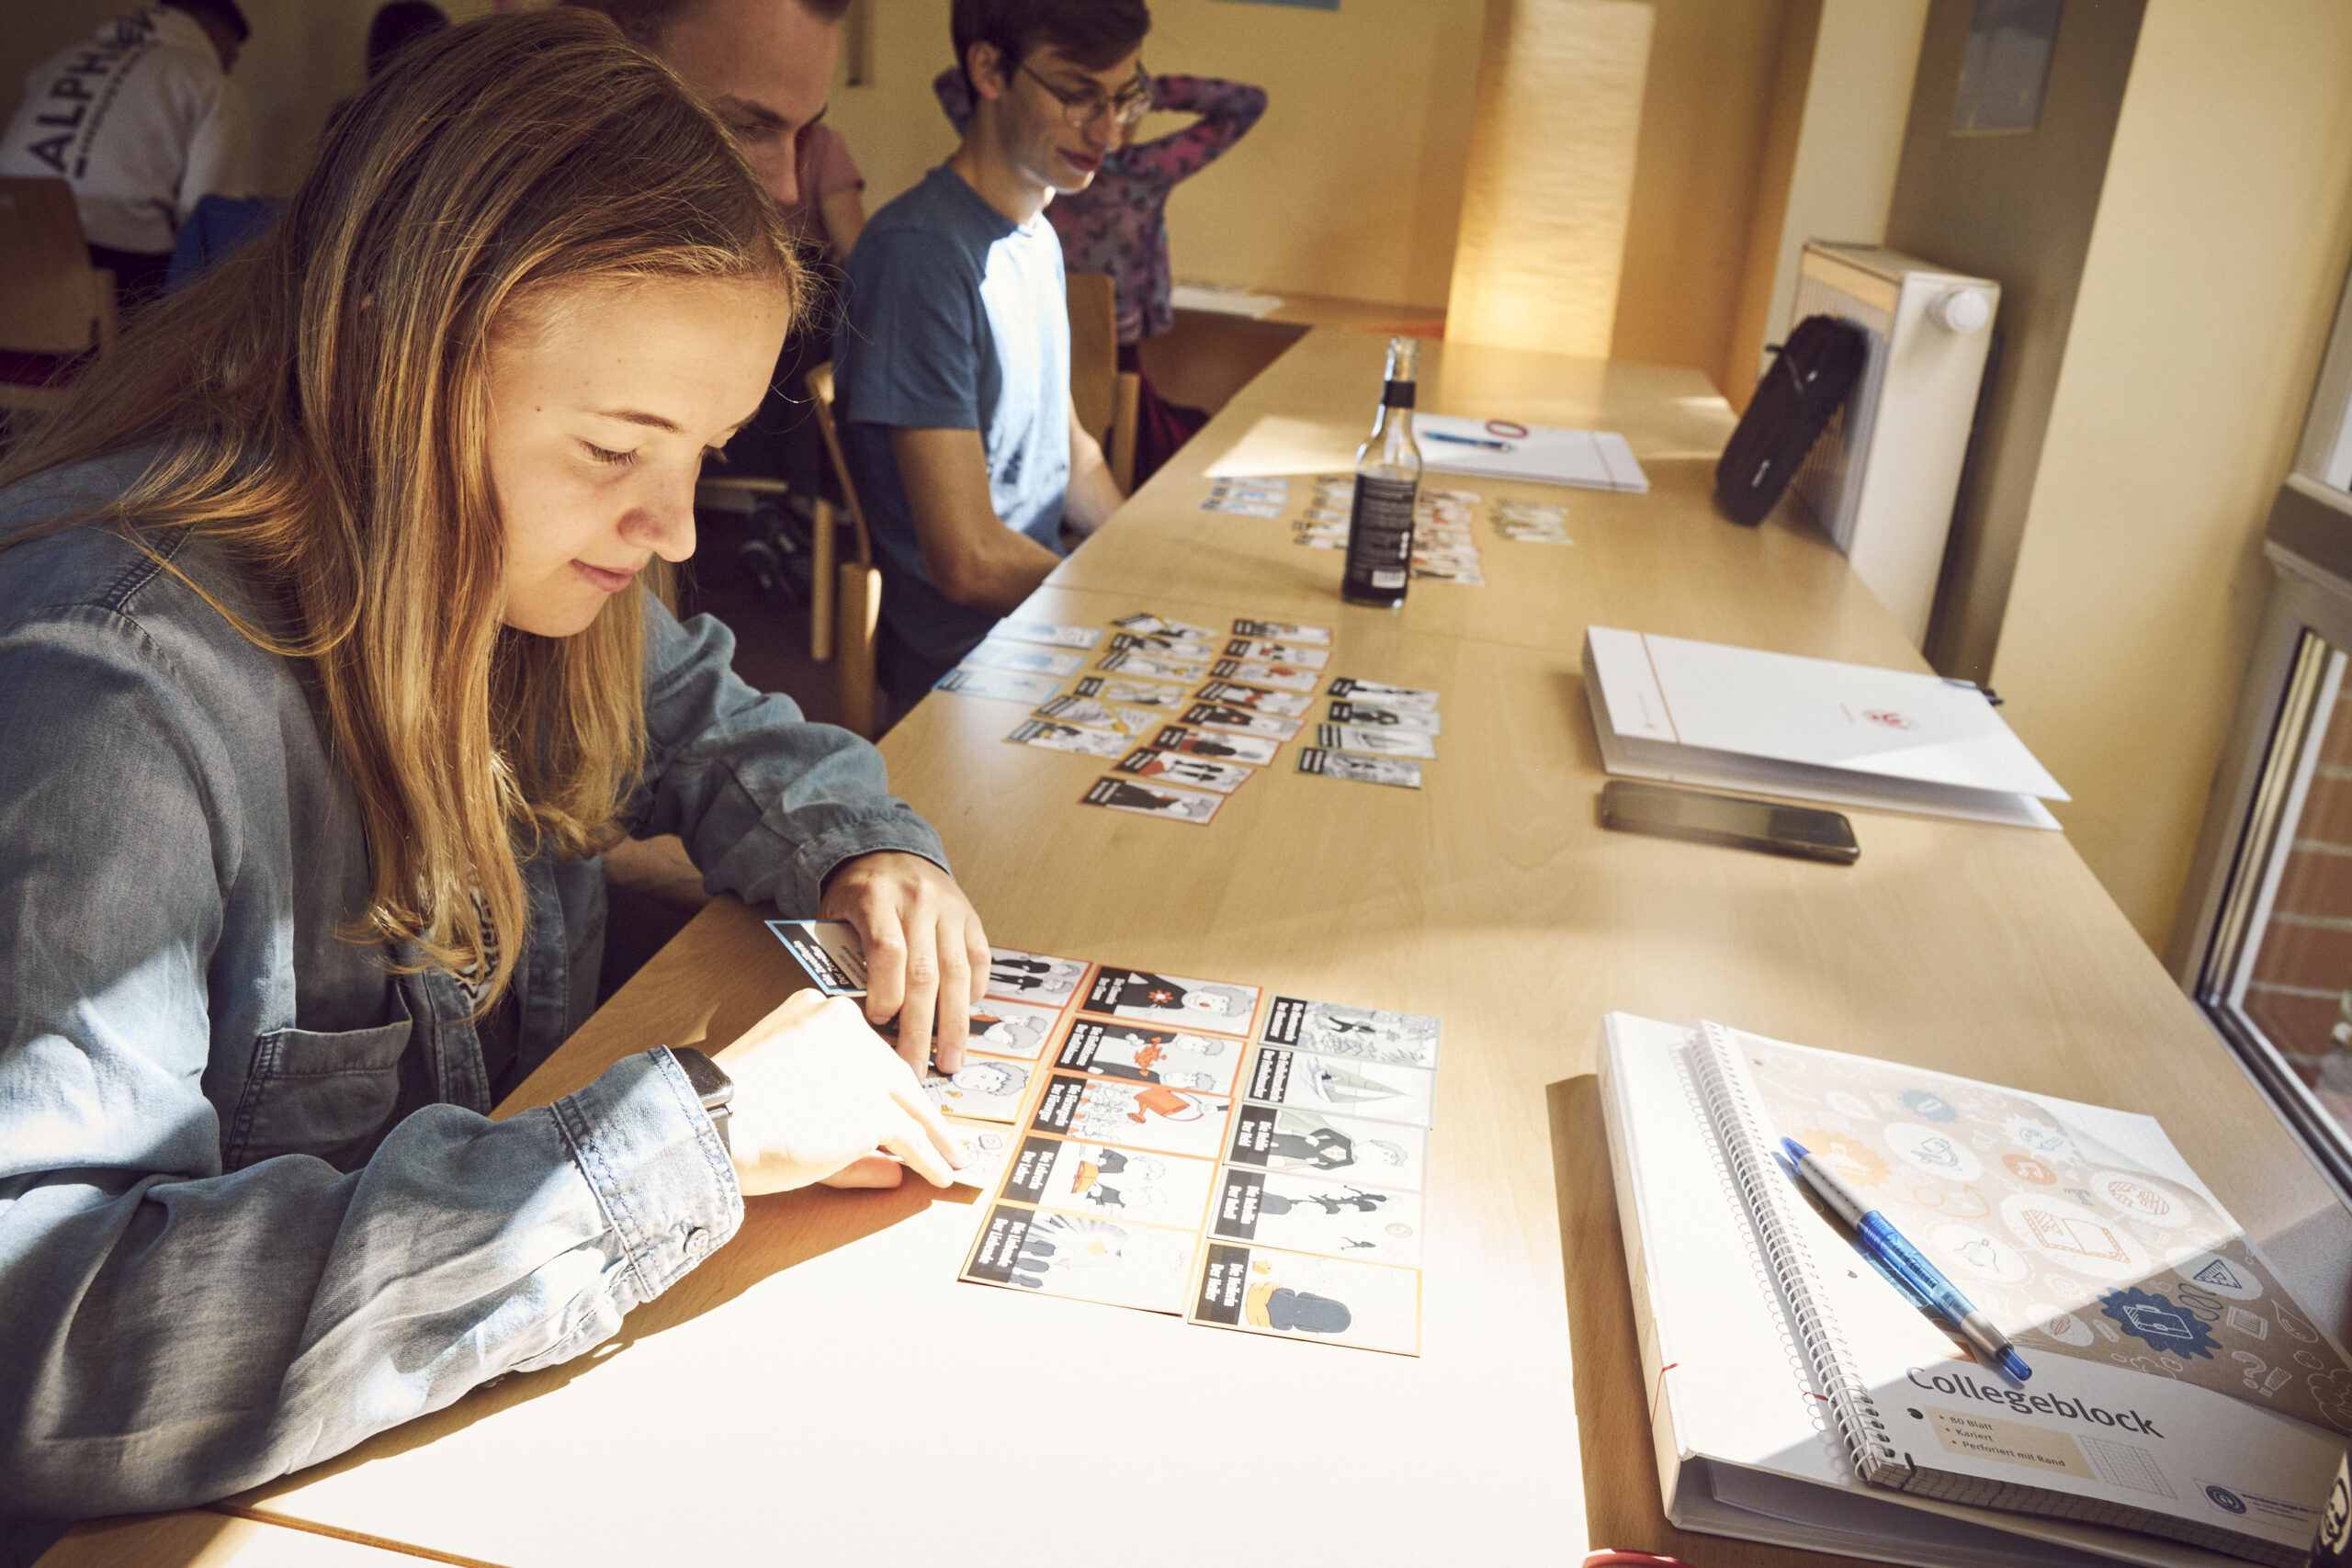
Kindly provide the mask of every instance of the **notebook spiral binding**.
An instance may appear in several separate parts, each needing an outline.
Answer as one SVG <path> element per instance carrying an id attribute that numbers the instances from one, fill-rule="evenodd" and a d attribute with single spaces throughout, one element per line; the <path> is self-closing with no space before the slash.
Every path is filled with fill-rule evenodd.
<path id="1" fill-rule="evenodd" d="M 1726 1152 L 1744 1202 L 1782 1292 L 1793 1312 L 1798 1337 L 1830 1405 L 1849 1458 L 1865 1481 L 1900 1488 L 1912 1472 L 1898 1458 L 1869 1386 L 1851 1371 L 1855 1360 L 1828 1308 L 1813 1295 L 1814 1260 L 1785 1204 L 1792 1201 L 1785 1179 L 1767 1151 L 1771 1146 L 1754 1108 L 1736 1043 L 1724 1027 L 1708 1021 L 1692 1055 L 1701 1092 L 1718 1139 Z"/>

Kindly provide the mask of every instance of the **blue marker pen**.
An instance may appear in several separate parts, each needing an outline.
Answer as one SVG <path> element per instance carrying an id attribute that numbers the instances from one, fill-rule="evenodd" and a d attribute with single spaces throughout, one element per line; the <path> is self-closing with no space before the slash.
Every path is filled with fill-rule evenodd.
<path id="1" fill-rule="evenodd" d="M 1908 1286 L 1913 1295 L 1928 1303 L 1958 1331 L 1985 1360 L 2021 1383 L 2032 1375 L 2009 1339 L 1986 1317 L 1880 1213 L 1869 1206 L 1859 1192 L 1824 1161 L 1791 1138 L 1781 1138 L 1781 1147 L 1805 1181 L 1853 1230 L 1866 1252 Z"/>
<path id="2" fill-rule="evenodd" d="M 1441 432 L 1422 431 L 1417 433 L 1421 439 L 1478 447 L 1507 452 L 1514 449 L 1505 441 L 1462 435 Z"/>

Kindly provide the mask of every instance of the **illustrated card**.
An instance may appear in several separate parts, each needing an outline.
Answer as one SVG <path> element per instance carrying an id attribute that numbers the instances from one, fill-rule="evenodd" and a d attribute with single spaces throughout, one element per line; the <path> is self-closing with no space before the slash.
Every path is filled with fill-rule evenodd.
<path id="1" fill-rule="evenodd" d="M 1211 672 L 1219 679 L 1237 681 L 1250 684 L 1311 694 L 1319 677 L 1315 670 L 1287 665 L 1224 658 L 1211 666 Z"/>
<path id="2" fill-rule="evenodd" d="M 1071 690 L 1076 696 L 1113 705 L 1174 711 L 1180 710 L 1191 701 L 1183 687 L 1130 681 L 1107 681 L 1100 677 L 1089 676 L 1080 680 Z"/>
<path id="3" fill-rule="evenodd" d="M 982 1122 L 962 1122 L 948 1116 L 948 1126 L 963 1146 L 964 1162 L 955 1171 L 956 1184 L 977 1188 L 984 1193 L 992 1191 L 1003 1175 L 1009 1162 L 1014 1134 L 1005 1128 Z"/>
<path id="4" fill-rule="evenodd" d="M 1212 628 L 1166 618 L 1151 613 L 1139 613 L 1112 620 L 1109 625 L 1121 630 L 1137 634 L 1167 633 L 1176 635 L 1190 640 L 1214 640 L 1220 635 Z"/>
<path id="5" fill-rule="evenodd" d="M 1197 695 L 1205 701 L 1291 717 L 1303 717 L 1313 705 L 1310 696 L 1296 693 L 1267 690 L 1213 679 L 1200 686 Z"/>
<path id="6" fill-rule="evenodd" d="M 1231 1095 L 1247 1048 L 1238 1042 L 1156 1027 L 1081 1018 L 1075 1023 L 1056 1061 L 1062 1071 L 1165 1084 L 1177 1089 Z"/>
<path id="7" fill-rule="evenodd" d="M 1228 1096 L 1120 1078 L 1057 1073 L 1047 1082 L 1030 1122 L 1031 1132 L 1091 1140 L 1135 1149 L 1213 1161 L 1218 1157 L 1232 1101 Z"/>
<path id="8" fill-rule="evenodd" d="M 1084 1011 L 1111 1018 L 1246 1037 L 1260 997 L 1259 987 L 1160 975 L 1130 969 L 1104 966 L 1098 969 L 1082 1002 Z"/>
<path id="9" fill-rule="evenodd" d="M 1504 499 L 1494 503 L 1488 517 L 1497 533 L 1506 539 L 1521 542 L 1568 545 L 1574 542 L 1566 531 L 1568 518 L 1566 507 L 1515 499 Z"/>
<path id="10" fill-rule="evenodd" d="M 1230 1242 L 1252 1243 L 1327 1256 L 1418 1267 L 1420 1261 L 1422 1214 L 1419 1195 L 1295 1175 L 1227 1166 L 1219 1170 L 1209 1229 L 1212 1237 Z"/>
<path id="11" fill-rule="evenodd" d="M 1420 762 L 1396 758 L 1363 755 L 1309 747 L 1302 749 L 1297 761 L 1297 772 L 1350 781 L 1418 789 L 1423 784 Z"/>
<path id="12" fill-rule="evenodd" d="M 1189 1292 L 1197 1233 L 1096 1217 L 1000 1204 L 992 1206 L 962 1275 L 965 1280 L 1108 1304 L 1168 1313 L 1182 1313 Z"/>
<path id="13" fill-rule="evenodd" d="M 863 997 L 866 991 L 866 967 L 860 937 L 847 921 L 767 920 L 768 929 L 781 942 L 815 985 L 824 995 Z"/>
<path id="14" fill-rule="evenodd" d="M 1138 739 L 1164 721 L 1165 715 L 1116 706 L 1082 696 L 1059 696 L 1039 705 L 1035 711 L 1039 716 L 1066 724 L 1109 731 L 1118 735 Z"/>
<path id="15" fill-rule="evenodd" d="M 1253 1060 L 1244 1095 L 1251 1100 L 1340 1113 L 1426 1128 L 1433 1125 L 1433 1072 L 1424 1068 L 1345 1057 L 1329 1057 L 1272 1044 L 1261 1044 Z"/>
<path id="16" fill-rule="evenodd" d="M 1021 673 L 965 664 L 949 671 L 936 682 L 933 689 L 978 698 L 1015 702 L 1030 707 L 1053 696 L 1058 689 L 1058 681 L 1050 677 Z"/>
<path id="17" fill-rule="evenodd" d="M 1295 736 L 1301 727 L 1301 720 L 1216 704 L 1200 703 L 1185 710 L 1182 716 L 1183 724 L 1267 737 L 1278 741 L 1285 741 Z"/>
<path id="18" fill-rule="evenodd" d="M 1157 749 L 1206 758 L 1227 759 L 1253 765 L 1272 762 L 1279 750 L 1280 741 L 1267 738 L 1225 733 L 1194 731 L 1172 724 L 1160 729 L 1149 743 Z"/>
<path id="19" fill-rule="evenodd" d="M 999 1165 L 1005 1171 L 1004 1200 L 1071 1213 L 1191 1228 L 1201 1226 L 1217 1168 L 1208 1162 L 1117 1147 L 1092 1142 L 1030 1135 L 1021 1141 L 1017 1156 Z"/>
<path id="20" fill-rule="evenodd" d="M 1117 633 L 1111 638 L 1109 651 L 1116 653 L 1135 653 L 1148 656 L 1191 660 L 1204 660 L 1216 656 L 1215 644 L 1170 633 L 1154 633 L 1148 634 Z"/>
<path id="21" fill-rule="evenodd" d="M 1272 1043 L 1295 1046 L 1319 1055 L 1353 1057 L 1432 1068 L 1437 1065 L 1442 1021 L 1436 1017 L 1360 1008 L 1277 995 L 1270 1010 L 1262 1038 Z"/>
<path id="22" fill-rule="evenodd" d="M 1102 632 L 1088 627 L 1057 625 L 1043 622 L 1008 619 L 999 622 L 989 634 L 989 638 L 1085 650 L 1093 649 L 1101 641 Z"/>
<path id="23" fill-rule="evenodd" d="M 1231 633 L 1237 637 L 1269 637 L 1276 642 L 1309 642 L 1318 649 L 1331 648 L 1331 628 L 1327 626 L 1300 626 L 1293 621 L 1234 621 Z"/>
<path id="24" fill-rule="evenodd" d="M 1077 993 L 1089 969 L 1086 962 L 1049 956 L 1002 948 L 990 948 L 991 959 L 987 993 L 989 997 L 1021 1001 L 1059 1009 Z"/>
<path id="25" fill-rule="evenodd" d="M 1049 676 L 1058 679 L 1075 673 L 1084 663 L 1083 654 L 1033 647 L 991 639 L 984 641 L 965 656 L 964 665 L 1021 673 Z"/>
<path id="26" fill-rule="evenodd" d="M 1434 760 L 1436 753 L 1433 738 L 1427 734 L 1401 729 L 1380 729 L 1329 724 L 1317 726 L 1317 741 L 1322 748 L 1378 755 Z"/>
<path id="27" fill-rule="evenodd" d="M 1414 712 L 1435 713 L 1439 707 L 1441 694 L 1433 691 L 1396 686 L 1341 677 L 1333 679 L 1327 689 L 1329 697 L 1356 700 L 1382 706 Z"/>
<path id="28" fill-rule="evenodd" d="M 1025 721 L 1004 738 L 1007 741 L 1101 758 L 1120 757 L 1131 744 L 1129 739 L 1115 732 L 1047 719 L 1033 719 Z"/>
<path id="29" fill-rule="evenodd" d="M 1326 716 L 1329 722 L 1361 728 L 1408 730 L 1434 736 L 1442 732 L 1442 716 L 1434 712 L 1414 712 L 1403 709 L 1379 706 L 1342 700 L 1329 702 Z"/>
<path id="30" fill-rule="evenodd" d="M 1267 1247 L 1210 1243 L 1190 1315 L 1191 1322 L 1289 1338 L 1312 1340 L 1418 1357 L 1420 1271 L 1382 1264 L 1317 1257 Z"/>
<path id="31" fill-rule="evenodd" d="M 1060 1015 L 1057 1009 L 991 997 L 972 1007 L 968 1019 L 969 1044 L 975 1050 L 997 1055 L 1034 1060 L 1041 1055 Z"/>
<path id="32" fill-rule="evenodd" d="M 1118 762 L 1119 771 L 1139 777 L 1154 779 L 1227 795 L 1252 777 L 1256 770 L 1243 765 L 1147 748 L 1135 750 Z"/>
<path id="33" fill-rule="evenodd" d="M 962 1066 L 954 1075 L 943 1076 L 933 1071 L 925 1077 L 922 1088 L 934 1105 L 944 1113 L 976 1120 L 1004 1122 L 1016 1122 L 1035 1075 L 1041 1069 L 1035 1064 L 974 1054 L 968 1054 Z"/>
<path id="34" fill-rule="evenodd" d="M 1318 671 L 1326 667 L 1331 655 L 1326 649 L 1270 639 L 1238 637 L 1227 642 L 1223 650 L 1225 657 L 1306 668 Z"/>
<path id="35" fill-rule="evenodd" d="M 1173 660 L 1136 653 L 1114 653 L 1098 660 L 1097 668 L 1102 671 L 1189 684 L 1199 682 L 1206 673 L 1205 664 L 1196 661 Z"/>
<path id="36" fill-rule="evenodd" d="M 1423 1190 L 1426 1160 L 1426 1133 L 1420 1129 L 1295 1109 L 1244 1103 L 1236 1117 L 1227 1159 L 1232 1164 L 1282 1172 L 1299 1172 L 1392 1189 Z"/>
<path id="37" fill-rule="evenodd" d="M 1269 519 L 1278 518 L 1283 508 L 1283 502 L 1260 499 L 1246 494 L 1213 493 L 1200 503 L 1203 510 Z"/>
<path id="38" fill-rule="evenodd" d="M 1082 797 L 1080 803 L 1194 825 L 1205 825 L 1211 821 L 1226 796 L 1185 788 L 1143 784 L 1124 777 L 1105 776 L 1097 780 Z"/>

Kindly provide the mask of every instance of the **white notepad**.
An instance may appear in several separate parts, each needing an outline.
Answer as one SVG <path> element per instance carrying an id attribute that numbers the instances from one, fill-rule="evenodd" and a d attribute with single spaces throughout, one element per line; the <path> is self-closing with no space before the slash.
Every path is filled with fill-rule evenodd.
<path id="1" fill-rule="evenodd" d="M 1544 426 L 1524 426 L 1483 420 L 1419 412 L 1413 423 L 1425 470 L 1639 493 L 1648 491 L 1648 479 L 1623 436 L 1616 434 Z M 1493 445 L 1470 445 L 1442 438 L 1449 435 Z"/>
<path id="2" fill-rule="evenodd" d="M 2345 1355 L 2299 1308 L 2150 1119 L 1759 1038 L 1711 1024 L 1693 1029 L 1613 1013 L 1605 1020 L 1602 1098 L 1662 1490 L 1669 1519 L 1685 1529 L 1918 1565 L 2146 1563 L 2177 1567 L 2302 1561 L 2344 1447 L 2343 1437 L 2284 1412 L 2324 1416 L 2332 1396 L 2244 1375 L 2258 1360 L 2335 1387 Z M 2014 1337 L 2035 1376 L 2011 1393 L 1906 1302 L 1805 1199 L 1771 1157 L 1782 1134 L 1857 1173 L 1891 1219 Z M 2036 1227 L 2079 1206 L 2052 1194 L 2075 1182 L 2168 1198 L 2195 1225 L 2229 1231 L 2210 1255 L 2137 1242 L 2124 1207 L 2106 1203 L 2072 1235 L 2044 1235 Z M 2197 1321 L 2218 1300 L 2207 1353 L 2171 1373 L 2131 1328 L 2163 1336 L 2166 1310 Z M 1949 1213 L 1973 1192 L 1988 1212 L 1939 1221 L 1897 1207 L 1931 1185 Z M 2069 1413 L 2090 1408 L 2143 1416 L 2161 1438 Z M 2101 1239 L 2134 1256 L 2101 1275 L 2085 1258 Z M 1912 1159 L 1921 1149 L 1962 1159 L 1943 1180 Z M 2226 1260 L 2230 1283 L 2199 1284 L 2211 1257 Z"/>

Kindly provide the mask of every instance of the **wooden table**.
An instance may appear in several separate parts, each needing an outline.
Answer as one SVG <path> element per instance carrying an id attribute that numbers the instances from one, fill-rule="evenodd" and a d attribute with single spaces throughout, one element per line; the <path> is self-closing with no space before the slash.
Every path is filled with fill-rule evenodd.
<path id="1" fill-rule="evenodd" d="M 164 1515 L 130 1517 L 79 1524 L 39 1560 L 38 1568 L 417 1568 L 425 1559 L 397 1551 L 202 1509 Z"/>
<path id="2" fill-rule="evenodd" d="M 1289 751 L 1204 829 L 1078 807 L 1094 763 L 999 742 L 1022 710 L 958 697 L 927 700 L 884 743 L 897 788 L 933 819 L 998 943 L 1442 1015 L 1446 1022 L 1428 1204 L 1424 1353 L 1418 1360 L 1218 1333 L 1149 1315 L 955 1283 L 976 1211 L 967 1198 L 821 1191 L 752 1201 L 742 1235 L 602 1348 L 560 1369 L 507 1380 L 329 1463 L 234 1501 L 254 1516 L 503 1564 L 744 1560 L 1080 1563 L 1573 1562 L 1590 1542 L 1674 1551 L 1699 1564 L 1830 1561 L 1669 1530 L 1660 1515 L 1592 1070 L 1601 1012 L 1716 1018 L 1764 1032 L 2155 1113 L 2314 1309 L 2346 1328 L 2352 1224 L 2060 834 L 1857 811 L 1863 859 L 1849 870 L 1600 832 L 1591 807 L 1601 774 L 1576 666 L 1586 620 L 1918 667 L 1894 626 L 1817 534 L 1783 517 L 1741 531 L 1706 512 L 1702 471 L 1728 416 L 1690 375 L 1435 349 L 1427 406 L 1605 426 L 1631 435 L 1655 482 L 1647 498 L 1572 498 L 1574 547 L 1485 544 L 1489 588 L 1419 583 L 1399 615 L 1342 608 L 1331 592 L 1338 558 L 1289 546 L 1283 525 L 1198 512 L 1202 467 L 1272 413 L 1351 428 L 1369 413 L 1381 341 L 1318 333 L 1272 369 L 1041 591 L 1028 615 L 1089 624 L 1145 607 L 1199 622 L 1258 615 L 1338 626 L 1336 672 L 1442 689 L 1446 731 L 1419 794 L 1295 775 Z M 542 1103 L 651 1043 L 729 1039 L 796 984 L 754 912 L 718 900 L 517 1093 L 512 1105 Z"/>

